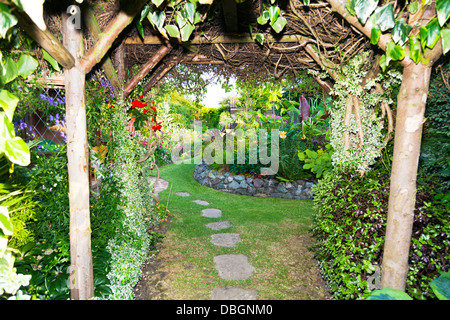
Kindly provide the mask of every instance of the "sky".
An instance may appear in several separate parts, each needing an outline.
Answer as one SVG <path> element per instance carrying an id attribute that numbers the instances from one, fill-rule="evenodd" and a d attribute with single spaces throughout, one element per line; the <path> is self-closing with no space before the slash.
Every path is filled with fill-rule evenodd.
<path id="1" fill-rule="evenodd" d="M 236 95 L 236 91 L 234 89 L 230 92 L 226 93 L 224 89 L 222 88 L 220 83 L 212 83 L 207 86 L 207 92 L 204 99 L 202 101 L 203 105 L 204 103 L 207 108 L 218 108 L 220 107 L 219 102 L 221 101 L 226 97 Z M 231 80 L 231 82 L 235 82 L 233 81 Z"/>

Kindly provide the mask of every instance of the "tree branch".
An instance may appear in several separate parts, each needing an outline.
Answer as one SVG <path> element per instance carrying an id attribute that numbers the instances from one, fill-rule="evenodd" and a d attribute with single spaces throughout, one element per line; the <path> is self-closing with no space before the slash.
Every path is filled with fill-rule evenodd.
<path id="1" fill-rule="evenodd" d="M 87 73 L 98 63 L 99 63 L 122 31 L 131 23 L 135 16 L 142 8 L 146 2 L 145 0 L 132 1 L 127 7 L 120 11 L 111 23 L 107 26 L 105 31 L 99 36 L 99 41 L 95 43 L 95 44 L 81 61 L 81 67 L 84 72 Z"/>

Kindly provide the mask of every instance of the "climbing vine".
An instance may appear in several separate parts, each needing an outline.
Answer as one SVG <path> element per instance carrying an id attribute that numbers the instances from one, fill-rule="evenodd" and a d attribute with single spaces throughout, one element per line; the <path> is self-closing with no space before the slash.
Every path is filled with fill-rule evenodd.
<path id="1" fill-rule="evenodd" d="M 391 106 L 394 102 L 391 98 L 391 89 L 400 85 L 402 78 L 401 73 L 397 70 L 392 68 L 385 73 L 380 73 L 374 78 L 367 80 L 365 79 L 369 69 L 367 53 L 362 53 L 349 61 L 340 71 L 333 89 L 331 93 L 335 97 L 334 106 L 331 110 L 331 131 L 330 142 L 334 150 L 332 157 L 333 166 L 337 164 L 363 172 L 368 170 L 369 166 L 375 163 L 385 145 L 390 139 L 393 128 Z M 384 118 L 389 118 L 386 122 Z"/>

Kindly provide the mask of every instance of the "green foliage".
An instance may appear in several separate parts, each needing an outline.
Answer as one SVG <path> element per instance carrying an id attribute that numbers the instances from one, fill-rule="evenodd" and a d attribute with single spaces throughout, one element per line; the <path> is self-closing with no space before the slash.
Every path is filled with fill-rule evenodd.
<path id="1" fill-rule="evenodd" d="M 375 275 L 376 266 L 381 266 L 385 232 L 389 191 L 389 172 L 380 168 L 372 170 L 361 177 L 360 173 L 344 171 L 336 167 L 313 187 L 314 203 L 318 211 L 314 219 L 313 231 L 317 240 L 314 250 L 323 274 L 336 299 L 360 299 L 366 297 L 371 291 L 367 284 Z M 410 269 L 407 280 L 406 292 L 415 299 L 435 298 L 429 284 L 441 271 L 448 271 L 450 252 L 450 221 L 445 207 L 439 202 L 434 200 L 430 182 L 421 182 L 418 186 L 415 215 L 409 261 Z"/>
<path id="2" fill-rule="evenodd" d="M 439 300 L 450 300 L 450 272 L 444 272 L 437 278 L 431 281 L 430 286 L 436 296 Z M 366 300 L 412 300 L 412 298 L 407 294 L 405 292 L 389 288 L 384 288 L 380 290 L 375 290 Z"/>
<path id="3" fill-rule="evenodd" d="M 308 169 L 315 174 L 316 174 L 316 178 L 320 178 L 324 175 L 328 173 L 332 168 L 332 159 L 331 161 L 332 148 L 330 144 L 327 144 L 323 150 L 320 146 L 317 151 L 317 152 L 313 150 L 307 149 L 298 153 L 299 160 L 306 162 L 303 166 L 304 169 Z"/>

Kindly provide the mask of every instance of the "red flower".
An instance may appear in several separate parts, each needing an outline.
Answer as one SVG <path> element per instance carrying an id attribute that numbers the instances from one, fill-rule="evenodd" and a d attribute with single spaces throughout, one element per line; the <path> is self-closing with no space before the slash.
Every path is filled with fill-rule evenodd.
<path id="1" fill-rule="evenodd" d="M 155 107 L 153 106 L 152 105 L 152 110 L 156 112 L 157 111 Z"/>
<path id="2" fill-rule="evenodd" d="M 143 112 L 144 114 L 148 113 L 149 110 L 148 109 L 144 109 Z"/>
<path id="3" fill-rule="evenodd" d="M 153 122 L 156 120 L 152 117 L 151 120 Z"/>
<path id="4" fill-rule="evenodd" d="M 143 97 L 143 95 L 140 95 L 139 98 L 142 99 Z"/>
<path id="5" fill-rule="evenodd" d="M 161 129 L 162 127 L 161 122 L 159 122 L 156 126 L 152 126 L 152 129 L 155 131 L 157 131 Z"/>
<path id="6" fill-rule="evenodd" d="M 138 100 L 134 100 L 132 103 L 132 108 L 137 108 L 135 107 L 141 108 L 145 108 L 143 107 L 147 106 L 147 104 L 143 104 L 142 102 Z"/>

